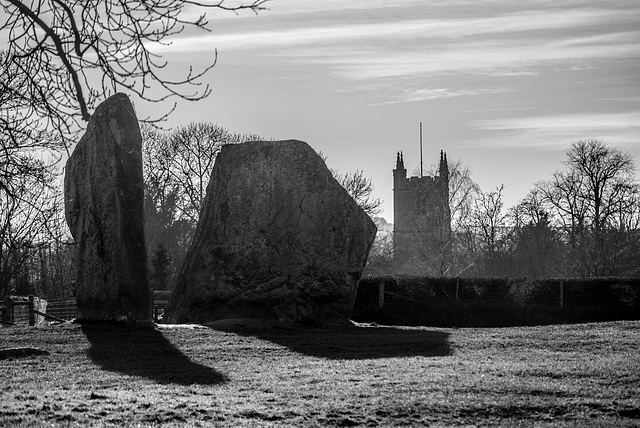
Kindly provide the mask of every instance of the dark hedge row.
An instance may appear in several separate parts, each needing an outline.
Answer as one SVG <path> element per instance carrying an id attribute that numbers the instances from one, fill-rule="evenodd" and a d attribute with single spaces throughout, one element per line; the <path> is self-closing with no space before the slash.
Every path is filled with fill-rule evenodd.
<path id="1" fill-rule="evenodd" d="M 614 308 L 618 307 L 640 309 L 640 278 L 610 277 L 596 278 L 577 279 L 573 278 L 563 279 L 548 279 L 533 281 L 529 290 L 529 300 L 534 303 L 555 302 L 559 303 L 561 296 L 563 307 L 577 307 L 590 306 Z"/>
<path id="2" fill-rule="evenodd" d="M 425 305 L 436 305 L 446 302 L 456 302 L 524 306 L 540 306 L 556 308 L 581 307 L 600 307 L 612 309 L 640 310 L 640 278 L 613 277 L 601 278 L 560 278 L 536 280 L 529 280 L 525 278 L 478 278 L 388 276 L 361 279 L 356 299 L 355 310 L 363 310 L 377 307 L 379 299 L 379 286 L 383 282 L 385 292 L 384 301 L 390 303 L 402 301 L 411 301 Z"/>

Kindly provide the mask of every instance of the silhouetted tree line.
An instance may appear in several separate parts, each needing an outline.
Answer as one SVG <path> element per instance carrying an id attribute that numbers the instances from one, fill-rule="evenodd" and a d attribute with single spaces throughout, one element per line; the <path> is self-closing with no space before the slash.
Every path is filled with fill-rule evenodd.
<path id="1" fill-rule="evenodd" d="M 150 284 L 155 289 L 168 289 L 175 278 L 193 238 L 215 160 L 223 145 L 264 139 L 257 135 L 234 133 L 217 124 L 201 122 L 188 124 L 169 131 L 163 131 L 150 125 L 142 124 L 143 156 L 145 235 L 149 261 Z M 12 193 L 0 191 L 0 247 L 0 298 L 7 294 L 37 294 L 48 298 L 72 296 L 75 292 L 72 241 L 64 218 L 63 191 L 58 172 L 51 168 L 43 168 L 48 178 L 42 179 L 28 175 L 22 177 L 24 184 L 14 186 Z M 343 174 L 332 171 L 338 181 L 371 216 L 378 212 L 381 201 L 372 197 L 373 185 L 362 171 Z"/>
<path id="2" fill-rule="evenodd" d="M 137 104 L 162 103 L 166 110 L 160 117 L 142 119 L 151 122 L 163 121 L 176 107 L 175 103 L 168 103 L 171 99 L 200 100 L 211 94 L 210 85 L 202 83 L 202 78 L 217 62 L 217 51 L 212 51 L 208 64 L 199 69 L 191 66 L 176 70 L 182 75 L 168 74 L 164 69 L 168 63 L 155 48 L 167 44 L 167 39 L 189 30 L 212 31 L 206 14 L 218 11 L 239 12 L 264 10 L 267 0 L 254 0 L 247 3 L 235 2 L 232 6 L 223 1 L 210 3 L 190 0 L 149 0 L 143 1 L 89 0 L 77 1 L 37 0 L 29 1 L 7 0 L 0 3 L 0 32 L 4 35 L 0 51 L 0 166 L 11 165 L 8 176 L 6 167 L 0 170 L 0 187 L 11 193 L 14 174 L 29 174 L 42 172 L 41 166 L 27 155 L 34 149 L 54 157 L 71 148 L 92 112 L 100 102 L 117 92 L 125 92 L 133 96 Z"/>
<path id="3" fill-rule="evenodd" d="M 452 219 L 452 233 L 449 239 L 450 252 L 445 259 L 445 272 L 436 270 L 426 261 L 418 265 L 412 274 L 479 277 L 512 276 L 535 278 L 564 277 L 640 276 L 640 185 L 635 177 L 635 164 L 631 156 L 598 140 L 582 140 L 572 144 L 567 151 L 563 170 L 553 173 L 550 179 L 535 183 L 532 189 L 514 208 L 505 209 L 503 201 L 503 186 L 485 193 L 471 180 L 468 168 L 463 168 L 459 162 L 451 165 L 450 200 Z M 369 275 L 399 273 L 393 265 L 392 251 L 386 251 L 382 261 L 374 251 L 371 267 L 386 261 L 383 269 L 369 269 Z M 433 244 L 426 239 L 419 242 L 414 250 L 418 254 Z M 383 245 L 393 245 L 388 239 Z"/>
<path id="4" fill-rule="evenodd" d="M 150 49 L 167 43 L 167 39 L 189 29 L 212 30 L 205 13 L 215 11 L 261 11 L 268 0 L 257 0 L 229 5 L 222 1 L 211 3 L 187 0 L 150 0 L 145 2 L 36 0 L 29 2 L 10 0 L 0 3 L 0 31 L 6 39 L 0 53 L 0 294 L 34 292 L 47 296 L 70 296 L 74 289 L 70 239 L 64 219 L 60 178 L 60 161 L 70 152 L 95 107 L 110 95 L 120 91 L 130 94 L 137 104 L 162 103 L 168 109 L 158 117 L 141 118 L 146 122 L 163 121 L 175 108 L 176 104 L 166 104 L 171 99 L 198 100 L 208 96 L 212 90 L 200 80 L 217 62 L 217 52 L 212 52 L 209 64 L 199 70 L 189 66 L 180 77 L 170 76 L 163 70 L 168 64 L 161 54 Z M 164 256 L 160 253 L 155 262 L 162 264 Z"/>
<path id="5" fill-rule="evenodd" d="M 502 201 L 503 187 L 485 193 L 473 182 L 469 168 L 456 161 L 450 167 L 450 200 L 452 227 L 444 276 L 481 277 L 526 277 L 535 279 L 557 277 L 640 276 L 640 186 L 635 177 L 635 165 L 631 156 L 596 139 L 575 142 L 567 151 L 564 170 L 555 172 L 550 179 L 536 183 L 528 194 L 516 206 L 506 210 Z M 145 179 L 145 229 L 149 258 L 150 283 L 154 289 L 167 289 L 171 284 L 191 242 L 215 159 L 223 145 L 261 139 L 258 135 L 233 133 L 215 123 L 194 123 L 169 131 L 162 131 L 143 124 L 143 171 Z M 51 298 L 69 296 L 74 294 L 72 242 L 64 218 L 61 184 L 54 169 L 44 168 L 45 178 L 25 175 L 13 180 L 11 192 L 0 191 L 0 298 L 9 293 L 34 293 Z M 366 275 L 398 274 L 393 259 L 393 233 L 383 227 L 384 219 L 376 218 L 380 229 L 370 254 Z M 381 202 L 372 198 L 372 182 L 359 171 L 336 175 L 338 180 L 373 218 Z M 424 262 L 419 267 L 422 275 L 441 276 L 441 272 Z"/>
<path id="6" fill-rule="evenodd" d="M 185 256 L 194 234 L 215 160 L 223 145 L 263 139 L 257 135 L 232 133 L 218 124 L 201 122 L 188 124 L 166 132 L 147 125 L 142 125 L 143 147 L 143 173 L 145 181 L 145 234 L 150 263 L 150 284 L 155 289 L 167 289 L 172 282 Z"/>
<path id="7" fill-rule="evenodd" d="M 215 160 L 223 145 L 252 141 L 265 140 L 258 135 L 233 133 L 216 124 L 200 122 L 187 125 L 168 132 L 163 132 L 147 125 L 142 127 L 143 141 L 143 173 L 145 180 L 145 233 L 150 263 L 150 281 L 153 289 L 166 289 L 171 286 L 189 248 L 195 231 Z M 337 180 L 368 214 L 373 215 L 379 212 L 381 201 L 372 196 L 373 188 L 371 181 L 361 170 L 355 172 L 342 174 L 336 171 L 332 171 Z"/>

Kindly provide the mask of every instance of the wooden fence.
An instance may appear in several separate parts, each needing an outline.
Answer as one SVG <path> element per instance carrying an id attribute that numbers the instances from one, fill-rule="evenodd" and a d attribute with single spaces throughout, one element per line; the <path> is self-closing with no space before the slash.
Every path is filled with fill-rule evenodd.
<path id="1" fill-rule="evenodd" d="M 70 298 L 52 299 L 48 300 L 47 309 L 47 313 L 55 316 L 62 319 L 67 320 L 72 320 L 77 318 L 77 305 L 76 298 L 72 297 Z"/>
<path id="2" fill-rule="evenodd" d="M 48 301 L 33 295 L 27 296 L 7 296 L 4 300 L 4 304 L 0 309 L 2 313 L 2 325 L 15 325 L 16 323 L 25 322 L 31 326 L 35 326 L 41 324 L 47 319 L 53 319 L 57 321 L 66 321 L 48 313 L 46 313 Z"/>
<path id="3" fill-rule="evenodd" d="M 31 326 L 36 326 L 48 319 L 59 322 L 63 322 L 70 321 L 77 318 L 78 314 L 76 298 L 72 297 L 68 298 L 54 299 L 45 300 L 36 296 L 31 295 L 29 296 L 7 296 L 4 300 L 0 302 L 0 319 L 3 325 L 27 324 Z M 160 322 L 170 296 L 170 291 L 158 290 L 153 290 L 152 313 L 155 322 Z"/>

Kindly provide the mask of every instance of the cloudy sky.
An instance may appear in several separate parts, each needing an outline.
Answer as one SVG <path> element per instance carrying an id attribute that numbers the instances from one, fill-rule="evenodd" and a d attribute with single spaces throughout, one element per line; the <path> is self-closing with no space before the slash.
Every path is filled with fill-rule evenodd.
<path id="1" fill-rule="evenodd" d="M 561 168 L 565 150 L 576 140 L 595 137 L 634 155 L 640 164 L 640 3 L 636 0 L 579 1 L 435 0 L 323 0 L 319 1 L 273 0 L 260 15 L 217 13 L 207 16 L 213 25 L 212 33 L 184 33 L 161 52 L 175 66 L 204 66 L 217 48 L 218 64 L 205 78 L 214 91 L 208 99 L 197 103 L 181 103 L 168 125 L 200 121 L 216 122 L 233 131 L 256 133 L 268 138 L 304 140 L 328 157 L 328 166 L 343 172 L 359 169 L 372 178 L 377 197 L 384 201 L 384 218 L 393 221 L 392 171 L 397 151 L 403 151 L 408 173 L 419 173 L 419 122 L 423 122 L 424 162 L 427 167 L 436 163 L 441 149 L 446 151 L 449 159 L 470 166 L 473 178 L 487 193 L 504 183 L 507 209 L 524 197 L 536 181 L 550 178 L 552 172 Z"/>

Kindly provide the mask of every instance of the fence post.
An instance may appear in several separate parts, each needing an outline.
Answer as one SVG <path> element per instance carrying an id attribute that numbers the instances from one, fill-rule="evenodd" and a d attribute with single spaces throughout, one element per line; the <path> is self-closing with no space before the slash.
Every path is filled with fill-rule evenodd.
<path id="1" fill-rule="evenodd" d="M 29 325 L 31 326 L 35 326 L 36 315 L 35 312 L 35 301 L 34 296 L 35 295 L 31 294 L 28 296 L 29 300 L 28 310 L 29 320 Z"/>
<path id="2" fill-rule="evenodd" d="M 459 299 L 459 284 L 460 280 L 459 277 L 456 277 L 456 284 L 455 293 L 455 297 L 454 301 L 457 303 Z"/>
<path id="3" fill-rule="evenodd" d="M 381 309 L 384 307 L 384 301 L 385 285 L 383 280 L 379 280 L 378 301 L 378 308 Z"/>
<path id="4" fill-rule="evenodd" d="M 559 292 L 559 308 L 562 309 L 563 309 L 564 303 L 564 281 L 562 280 L 560 281 Z"/>
<path id="5" fill-rule="evenodd" d="M 3 320 L 3 324 L 8 324 L 13 322 L 13 307 L 11 298 L 8 294 L 6 297 L 5 295 L 5 308 Z"/>

